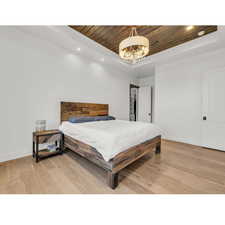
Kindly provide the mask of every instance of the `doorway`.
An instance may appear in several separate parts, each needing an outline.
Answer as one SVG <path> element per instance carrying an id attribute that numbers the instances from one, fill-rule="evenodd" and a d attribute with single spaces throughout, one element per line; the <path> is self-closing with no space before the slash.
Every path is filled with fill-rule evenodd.
<path id="1" fill-rule="evenodd" d="M 129 117 L 130 121 L 137 121 L 138 115 L 138 92 L 139 86 L 135 86 L 137 85 L 130 84 L 130 110 Z"/>

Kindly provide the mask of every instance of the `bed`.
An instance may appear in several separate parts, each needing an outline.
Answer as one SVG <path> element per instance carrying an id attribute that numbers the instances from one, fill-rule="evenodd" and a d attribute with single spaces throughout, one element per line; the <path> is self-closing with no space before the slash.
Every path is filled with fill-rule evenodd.
<path id="1" fill-rule="evenodd" d="M 78 154 L 101 167 L 107 171 L 107 184 L 114 190 L 118 185 L 118 177 L 119 171 L 143 156 L 155 150 L 155 154 L 159 154 L 161 151 L 161 137 L 160 133 L 151 127 L 152 125 L 145 123 L 116 120 L 110 121 L 105 121 L 91 122 L 79 124 L 73 124 L 67 121 L 72 117 L 79 116 L 85 117 L 96 116 L 108 116 L 108 104 L 81 103 L 71 102 L 61 102 L 61 122 L 60 129 L 63 133 L 63 146 L 68 149 Z M 149 138 L 145 135 L 149 134 Z"/>

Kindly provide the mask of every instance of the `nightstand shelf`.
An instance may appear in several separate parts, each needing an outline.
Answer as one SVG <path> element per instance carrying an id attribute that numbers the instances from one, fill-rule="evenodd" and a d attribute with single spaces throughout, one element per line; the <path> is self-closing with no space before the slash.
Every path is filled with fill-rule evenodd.
<path id="1" fill-rule="evenodd" d="M 35 158 L 37 163 L 38 161 L 42 159 L 60 154 L 64 153 L 63 152 L 63 134 L 58 130 L 45 130 L 47 131 L 33 132 L 33 158 Z M 45 144 L 48 143 L 55 143 L 55 144 L 57 147 L 55 151 L 51 152 L 47 149 L 45 149 L 39 150 L 39 144 Z"/>

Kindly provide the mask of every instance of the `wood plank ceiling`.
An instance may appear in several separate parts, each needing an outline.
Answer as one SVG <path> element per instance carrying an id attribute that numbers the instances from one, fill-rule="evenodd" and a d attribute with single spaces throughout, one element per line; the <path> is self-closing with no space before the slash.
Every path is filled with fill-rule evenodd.
<path id="1" fill-rule="evenodd" d="M 217 31 L 217 26 L 193 26 L 192 29 L 187 30 L 187 26 L 135 26 L 139 35 L 142 35 L 149 39 L 150 43 L 150 51 L 148 55 L 151 55 L 181 44 L 199 37 L 198 33 L 201 31 L 204 31 L 206 35 L 212 32 Z M 80 26 L 70 25 L 71 28 L 79 32 L 114 52 L 118 54 L 119 48 L 119 43 L 130 35 L 131 30 L 132 26 Z"/>

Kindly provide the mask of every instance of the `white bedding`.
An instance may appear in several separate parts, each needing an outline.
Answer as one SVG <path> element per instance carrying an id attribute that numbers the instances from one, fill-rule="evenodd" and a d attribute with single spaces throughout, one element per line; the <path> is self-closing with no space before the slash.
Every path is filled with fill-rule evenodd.
<path id="1" fill-rule="evenodd" d="M 110 120 L 108 121 L 102 121 L 79 123 L 63 122 L 59 128 L 64 134 L 76 139 L 93 147 L 99 152 L 100 152 L 105 160 L 108 161 L 121 152 L 133 146 L 137 145 L 157 136 L 161 134 L 161 130 L 155 125 L 150 123 L 140 122 L 133 122 L 121 120 Z"/>

